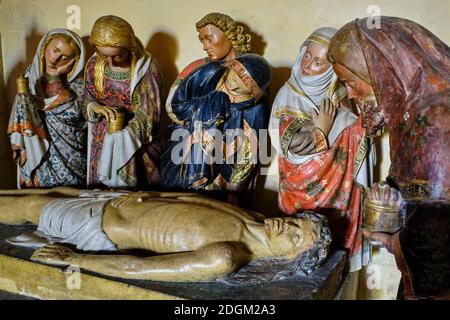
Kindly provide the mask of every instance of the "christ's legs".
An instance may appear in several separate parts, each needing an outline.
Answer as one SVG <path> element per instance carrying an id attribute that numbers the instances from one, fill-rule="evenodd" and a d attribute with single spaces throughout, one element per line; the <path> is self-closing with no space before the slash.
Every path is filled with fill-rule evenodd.
<path id="1" fill-rule="evenodd" d="M 4 224 L 17 225 L 28 222 L 38 225 L 40 216 L 43 209 L 50 201 L 54 199 L 53 197 L 45 195 L 28 195 L 24 196 L 0 196 L 0 223 Z"/>

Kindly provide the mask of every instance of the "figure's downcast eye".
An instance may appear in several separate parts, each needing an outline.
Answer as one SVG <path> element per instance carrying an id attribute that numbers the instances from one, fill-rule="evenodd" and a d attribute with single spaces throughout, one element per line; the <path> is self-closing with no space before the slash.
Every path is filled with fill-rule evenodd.
<path id="1" fill-rule="evenodd" d="M 350 88 L 354 88 L 354 82 L 352 81 L 345 81 L 345 83 L 344 81 L 345 85 L 349 86 Z"/>

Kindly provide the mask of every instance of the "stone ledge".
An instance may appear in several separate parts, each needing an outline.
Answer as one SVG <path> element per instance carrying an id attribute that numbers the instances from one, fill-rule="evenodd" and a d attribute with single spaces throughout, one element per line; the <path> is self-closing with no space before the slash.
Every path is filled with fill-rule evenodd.
<path id="1" fill-rule="evenodd" d="M 4 241 L 8 238 L 36 228 L 32 226 L 11 227 L 0 224 L 0 290 L 15 294 L 42 299 L 101 299 L 105 300 L 116 299 L 130 299 L 134 300 L 149 299 L 154 300 L 177 299 L 216 300 L 268 300 L 293 299 L 300 300 L 333 299 L 338 291 L 342 278 L 345 262 L 345 253 L 341 251 L 334 252 L 328 259 L 324 265 L 309 276 L 297 276 L 287 280 L 253 285 L 231 286 L 219 282 L 197 283 L 175 283 L 119 279 L 96 274 L 82 270 L 80 277 L 81 289 L 70 290 L 67 285 L 68 277 L 63 268 L 53 267 L 30 261 L 33 250 L 31 249 L 12 246 Z"/>
<path id="2" fill-rule="evenodd" d="M 40 299 L 77 300 L 92 300 L 97 299 L 112 300 L 117 299 L 156 300 L 177 299 L 175 297 L 118 282 L 116 282 L 82 273 L 80 275 L 80 289 L 69 289 L 67 284 L 70 279 L 68 275 L 59 269 L 11 257 L 4 255 L 0 255 L 0 289 L 13 294 L 28 296 Z"/>

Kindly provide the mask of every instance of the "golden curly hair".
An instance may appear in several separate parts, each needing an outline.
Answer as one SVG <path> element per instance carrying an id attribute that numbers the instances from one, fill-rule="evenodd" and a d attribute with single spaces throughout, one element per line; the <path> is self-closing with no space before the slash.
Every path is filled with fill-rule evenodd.
<path id="1" fill-rule="evenodd" d="M 246 31 L 244 27 L 237 24 L 232 18 L 225 14 L 214 12 L 208 14 L 195 24 L 197 29 L 198 30 L 209 24 L 213 25 L 223 31 L 231 43 L 237 55 L 247 53 L 251 51 L 251 42 L 252 38 L 250 34 L 246 33 Z"/>

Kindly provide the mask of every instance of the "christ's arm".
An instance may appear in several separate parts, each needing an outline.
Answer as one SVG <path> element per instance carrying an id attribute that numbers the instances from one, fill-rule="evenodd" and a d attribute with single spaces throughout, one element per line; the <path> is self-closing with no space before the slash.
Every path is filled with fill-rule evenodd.
<path id="1" fill-rule="evenodd" d="M 134 279 L 160 281 L 182 282 L 199 281 L 207 281 L 225 277 L 236 270 L 243 261 L 244 256 L 238 246 L 227 243 L 216 243 L 201 248 L 196 251 L 153 256 L 145 258 L 126 255 L 104 255 L 82 254 L 75 253 L 66 247 L 59 245 L 50 245 L 36 251 L 32 256 L 32 260 L 48 264 L 63 266 L 70 265 L 79 267 L 83 269 L 110 276 L 129 279 Z"/>

